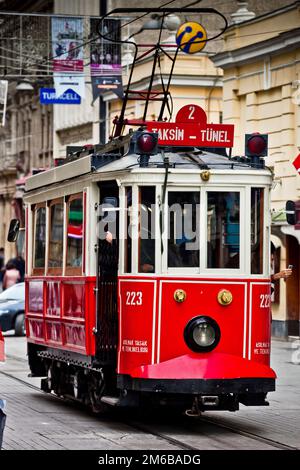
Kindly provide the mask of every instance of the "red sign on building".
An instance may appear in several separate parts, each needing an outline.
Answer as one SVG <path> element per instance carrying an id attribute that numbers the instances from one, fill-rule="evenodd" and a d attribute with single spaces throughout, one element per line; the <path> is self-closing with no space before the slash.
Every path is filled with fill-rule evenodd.
<path id="1" fill-rule="evenodd" d="M 297 172 L 300 174 L 300 153 L 293 162 L 294 167 L 295 167 Z"/>

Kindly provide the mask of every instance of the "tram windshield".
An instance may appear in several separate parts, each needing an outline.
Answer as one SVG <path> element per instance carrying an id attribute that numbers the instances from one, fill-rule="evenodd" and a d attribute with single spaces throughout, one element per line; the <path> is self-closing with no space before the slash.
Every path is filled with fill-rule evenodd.
<path id="1" fill-rule="evenodd" d="M 200 215 L 200 196 L 199 192 L 193 191 L 169 191 L 168 197 L 168 267 L 199 267 L 199 231 L 200 223 L 199 219 Z"/>
<path id="2" fill-rule="evenodd" d="M 238 269 L 240 266 L 240 197 L 239 192 L 208 192 L 207 199 L 207 268 L 217 268 Z"/>
<path id="3" fill-rule="evenodd" d="M 139 272 L 150 273 L 155 271 L 155 187 L 145 187 L 147 186 L 139 188 L 139 244 L 138 258 Z"/>

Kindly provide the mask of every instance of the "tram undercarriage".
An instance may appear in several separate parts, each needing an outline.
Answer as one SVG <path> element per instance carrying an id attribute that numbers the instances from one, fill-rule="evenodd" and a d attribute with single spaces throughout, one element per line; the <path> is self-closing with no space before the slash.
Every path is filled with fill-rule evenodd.
<path id="1" fill-rule="evenodd" d="M 153 409 L 164 408 L 184 412 L 189 416 L 196 416 L 205 411 L 215 411 L 219 410 L 232 411 L 238 411 L 240 403 L 249 406 L 268 406 L 269 404 L 266 398 L 268 392 L 275 390 L 275 380 L 270 378 L 260 379 L 255 378 L 225 379 L 213 379 L 209 380 L 201 379 L 134 379 L 127 375 L 116 375 L 113 368 L 108 366 L 98 367 L 86 362 L 86 358 L 68 353 L 59 356 L 55 350 L 40 351 L 31 344 L 29 359 L 32 371 L 36 370 L 35 376 L 47 376 L 41 379 L 41 389 L 47 393 L 53 393 L 60 397 L 77 401 L 88 407 L 95 413 L 102 413 L 110 407 Z M 35 351 L 35 358 L 33 362 L 33 351 Z"/>

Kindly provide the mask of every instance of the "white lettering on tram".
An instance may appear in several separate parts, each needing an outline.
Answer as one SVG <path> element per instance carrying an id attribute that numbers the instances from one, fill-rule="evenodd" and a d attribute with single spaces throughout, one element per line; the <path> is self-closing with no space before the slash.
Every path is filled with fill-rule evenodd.
<path id="1" fill-rule="evenodd" d="M 173 140 L 177 141 L 179 140 L 183 141 L 184 139 L 184 129 L 181 129 L 177 127 L 176 128 L 166 129 L 160 129 L 153 127 L 151 132 L 157 132 L 158 134 L 158 139 L 161 140 L 168 140 L 173 141 Z"/>
<path id="2" fill-rule="evenodd" d="M 126 305 L 130 305 L 134 306 L 139 305 L 137 306 L 142 305 L 143 301 L 143 293 L 139 291 L 140 292 L 131 291 L 127 291 L 126 294 Z"/>
<path id="3" fill-rule="evenodd" d="M 212 142 L 218 142 L 229 143 L 231 139 L 228 139 L 228 131 L 224 130 L 215 130 L 211 128 L 207 128 L 207 129 L 200 130 L 202 139 L 203 141 Z"/>
<path id="4" fill-rule="evenodd" d="M 123 339 L 121 348 L 122 352 L 135 353 L 149 353 L 148 342 L 149 341 L 145 340 L 124 339 Z"/>

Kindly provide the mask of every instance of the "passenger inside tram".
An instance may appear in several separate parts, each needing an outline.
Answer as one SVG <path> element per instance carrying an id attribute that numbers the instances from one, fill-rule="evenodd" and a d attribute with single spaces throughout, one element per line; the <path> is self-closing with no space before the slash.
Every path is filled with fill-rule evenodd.
<path id="1" fill-rule="evenodd" d="M 199 267 L 199 209 L 200 199 L 198 191 L 190 191 L 186 192 L 178 191 L 170 191 L 168 197 L 168 208 L 169 212 L 168 221 L 168 266 L 172 268 L 175 267 Z"/>
<path id="2" fill-rule="evenodd" d="M 208 192 L 208 199 L 207 222 L 207 268 L 219 268 L 236 269 L 240 267 L 240 201 L 238 192 Z"/>

